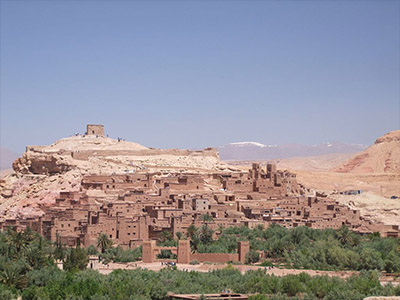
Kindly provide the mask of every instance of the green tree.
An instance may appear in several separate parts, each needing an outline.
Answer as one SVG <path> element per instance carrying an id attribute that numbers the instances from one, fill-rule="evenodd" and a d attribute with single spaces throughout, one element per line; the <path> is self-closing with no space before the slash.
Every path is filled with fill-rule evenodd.
<path id="1" fill-rule="evenodd" d="M 101 249 L 101 253 L 103 253 L 109 248 L 112 246 L 112 242 L 108 236 L 106 234 L 102 233 L 103 234 L 100 234 L 97 240 L 97 247 Z"/>
<path id="2" fill-rule="evenodd" d="M 90 245 L 86 250 L 88 255 L 98 255 L 98 251 L 96 247 L 94 245 Z"/>
<path id="3" fill-rule="evenodd" d="M 76 247 L 78 248 L 71 248 L 68 254 L 67 255 L 63 265 L 63 268 L 68 271 L 75 271 L 82 270 L 86 269 L 89 261 L 88 256 L 84 248 Z"/>
<path id="4" fill-rule="evenodd" d="M 24 271 L 23 267 L 16 263 L 12 263 L 7 265 L 4 269 L 0 271 L 0 282 L 10 287 L 20 288 L 21 289 L 26 287 L 28 282 L 27 278 Z"/>
<path id="5" fill-rule="evenodd" d="M 212 235 L 213 237 L 213 230 L 205 224 L 204 224 L 197 230 L 196 234 L 196 238 L 202 243 L 208 245 L 206 244 L 210 244 L 213 240 Z"/>
<path id="6" fill-rule="evenodd" d="M 342 226 L 338 231 L 337 229 L 337 238 L 343 245 L 350 244 L 351 244 L 353 240 L 352 241 L 352 236 L 351 232 L 347 226 L 343 225 Z"/>
<path id="7" fill-rule="evenodd" d="M 371 248 L 364 248 L 361 252 L 360 256 L 361 264 L 361 268 L 367 270 L 382 270 L 384 266 L 384 263 L 381 256 L 379 252 Z"/>
<path id="8" fill-rule="evenodd" d="M 23 249 L 29 244 L 29 242 L 23 232 L 18 232 L 10 228 L 9 228 L 6 233 L 6 239 L 10 248 L 15 248 L 16 252 L 18 253 Z"/>
<path id="9" fill-rule="evenodd" d="M 194 236 L 197 230 L 195 226 L 192 223 L 187 229 L 187 237 L 191 239 L 193 239 Z"/>
<path id="10" fill-rule="evenodd" d="M 160 234 L 158 238 L 159 243 L 161 243 L 161 244 L 165 242 L 173 240 L 173 237 L 171 232 L 167 230 L 163 230 Z"/>
<path id="11" fill-rule="evenodd" d="M 246 264 L 250 264 L 255 263 L 259 261 L 259 257 L 260 257 L 258 252 L 254 250 L 250 250 L 246 255 L 245 260 Z"/>
<path id="12" fill-rule="evenodd" d="M 204 222 L 212 222 L 213 220 L 213 218 L 210 214 L 206 213 L 208 214 L 204 214 L 201 216 L 201 220 Z"/>
<path id="13" fill-rule="evenodd" d="M 400 255 L 394 251 L 391 251 L 387 256 L 385 259 L 384 264 L 385 262 L 385 271 L 389 273 L 396 273 L 400 272 Z"/>

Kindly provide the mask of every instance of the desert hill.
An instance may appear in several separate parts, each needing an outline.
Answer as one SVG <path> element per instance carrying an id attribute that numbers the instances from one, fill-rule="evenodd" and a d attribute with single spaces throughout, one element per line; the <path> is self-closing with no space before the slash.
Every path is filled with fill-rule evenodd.
<path id="1" fill-rule="evenodd" d="M 0 215 L 17 216 L 35 216 L 42 215 L 39 205 L 51 205 L 59 195 L 60 191 L 79 191 L 83 176 L 91 174 L 131 174 L 139 171 L 150 172 L 157 172 L 167 175 L 174 172 L 187 173 L 197 173 L 234 170 L 235 169 L 220 161 L 218 151 L 212 148 L 196 151 L 177 149 L 159 149 L 149 148 L 136 143 L 113 139 L 100 135 L 86 134 L 65 138 L 47 146 L 27 146 L 25 153 L 14 161 L 13 166 L 14 172 L 1 178 L 0 183 Z"/>
<path id="2" fill-rule="evenodd" d="M 139 144 L 95 135 L 79 135 L 62 139 L 48 146 L 27 146 L 26 152 L 13 163 L 13 168 L 16 173 L 23 174 L 45 174 L 43 175 L 63 173 L 73 170 L 79 170 L 83 173 L 123 173 L 136 171 L 140 169 L 149 169 L 150 171 L 169 170 L 179 168 L 188 171 L 198 171 L 202 169 L 220 170 L 227 167 L 219 159 L 218 153 L 215 149 L 209 148 L 198 151 L 193 151 L 177 149 L 160 149 L 148 148 Z"/>
<path id="3" fill-rule="evenodd" d="M 339 166 L 332 169 L 332 171 L 346 173 L 391 173 L 400 174 L 400 130 L 396 130 L 388 133 L 377 139 L 373 145 L 367 149 Z"/>
<path id="4" fill-rule="evenodd" d="M 124 141 L 125 140 L 117 140 L 110 138 L 102 136 L 90 135 L 77 135 L 70 137 L 61 139 L 52 144 L 48 146 L 41 147 L 41 151 L 42 150 L 46 152 L 51 152 L 63 150 L 79 151 L 90 150 L 141 150 L 150 149 L 146 147 L 137 143 Z"/>

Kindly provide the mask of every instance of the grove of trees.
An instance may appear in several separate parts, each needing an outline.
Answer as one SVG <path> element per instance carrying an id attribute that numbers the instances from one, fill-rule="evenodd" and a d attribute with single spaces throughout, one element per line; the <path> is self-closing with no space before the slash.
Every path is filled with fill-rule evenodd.
<path id="1" fill-rule="evenodd" d="M 97 247 L 92 246 L 86 249 L 81 247 L 67 248 L 60 244 L 59 239 L 54 243 L 48 241 L 38 234 L 28 229 L 24 232 L 17 232 L 10 229 L 0 233 L 0 299 L 15 299 L 20 296 L 24 299 L 146 299 L 167 299 L 167 292 L 182 293 L 216 293 L 228 290 L 240 293 L 255 293 L 254 299 L 306 299 L 362 299 L 367 296 L 380 295 L 400 295 L 400 286 L 395 287 L 390 284 L 382 286 L 379 281 L 379 271 L 399 272 L 399 239 L 380 237 L 376 234 L 364 236 L 356 235 L 343 227 L 339 230 L 315 230 L 305 227 L 287 229 L 277 226 L 271 226 L 266 229 L 260 227 L 253 229 L 242 227 L 219 229 L 219 236 L 217 240 L 210 239 L 210 227 L 191 228 L 190 233 L 193 238 L 193 246 L 200 251 L 235 252 L 238 240 L 250 240 L 251 250 L 247 258 L 249 263 L 254 263 L 259 259 L 259 251 L 264 251 L 269 260 L 262 265 L 268 265 L 272 262 L 298 268 L 339 269 L 354 269 L 363 271 L 345 280 L 333 277 L 323 276 L 312 277 L 304 273 L 282 277 L 270 276 L 266 270 L 252 271 L 242 274 L 230 265 L 221 270 L 204 273 L 179 271 L 173 268 L 164 269 L 159 272 L 138 269 L 134 270 L 117 270 L 108 275 L 103 275 L 93 270 L 86 270 L 89 255 L 97 255 L 104 261 L 117 261 L 124 262 L 137 260 L 141 255 L 141 248 L 126 250 L 119 247 L 114 247 L 103 237 Z M 61 259 L 65 270 L 60 270 L 55 263 L 55 259 Z M 165 234 L 163 243 L 170 243 L 174 240 L 169 234 Z"/>
<path id="2" fill-rule="evenodd" d="M 336 270 L 376 270 L 396 273 L 400 273 L 400 238 L 381 238 L 379 234 L 361 235 L 352 232 L 344 226 L 338 230 L 327 229 L 323 230 L 314 229 L 304 226 L 288 229 L 274 224 L 265 229 L 261 226 L 251 229 L 244 227 L 232 227 L 223 229 L 216 240 L 197 237 L 203 234 L 204 228 L 195 229 L 191 228 L 194 247 L 198 252 L 215 253 L 237 253 L 237 244 L 241 239 L 250 241 L 251 250 L 264 252 L 267 259 L 284 265 L 290 268 L 303 269 Z M 257 262 L 256 254 L 252 252 L 248 262 Z"/>

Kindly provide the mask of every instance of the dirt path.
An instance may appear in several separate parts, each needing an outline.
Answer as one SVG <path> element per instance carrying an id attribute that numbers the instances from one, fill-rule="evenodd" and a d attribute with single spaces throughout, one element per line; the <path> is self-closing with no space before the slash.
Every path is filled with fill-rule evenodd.
<path id="1" fill-rule="evenodd" d="M 265 268 L 267 267 L 244 265 L 232 265 L 233 268 L 239 269 L 243 275 L 248 271 L 262 269 L 260 270 L 265 270 L 268 274 L 278 276 L 296 275 L 302 273 L 306 273 L 312 276 L 322 276 L 326 275 L 332 277 L 338 277 L 344 279 L 359 273 L 356 271 L 323 271 L 315 270 L 293 269 Z M 167 267 L 159 262 L 150 263 L 136 262 L 134 263 L 129 263 L 125 264 L 119 263 L 111 263 L 107 266 L 100 265 L 97 269 L 101 274 L 108 274 L 117 269 L 123 269 L 130 270 L 139 268 L 145 270 L 158 271 Z M 181 271 L 188 271 L 207 272 L 220 269 L 227 267 L 227 264 L 204 264 L 202 263 L 197 265 L 183 264 L 177 264 L 177 269 Z M 400 278 L 392 276 L 387 276 L 383 275 L 380 279 L 381 283 L 384 284 L 391 283 L 395 285 L 400 284 Z"/>

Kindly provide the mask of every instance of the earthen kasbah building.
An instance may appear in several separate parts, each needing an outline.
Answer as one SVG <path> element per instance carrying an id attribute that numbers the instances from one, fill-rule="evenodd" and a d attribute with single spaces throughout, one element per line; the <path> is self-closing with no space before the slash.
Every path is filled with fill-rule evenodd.
<path id="1" fill-rule="evenodd" d="M 21 219 L 3 219 L 0 224 L 1 230 L 11 226 L 21 230 L 29 227 L 54 241 L 58 238 L 67 246 L 75 246 L 78 242 L 85 247 L 96 245 L 98 236 L 104 232 L 116 244 L 129 249 L 143 244 L 145 251 L 158 251 L 153 241 L 157 240 L 161 232 L 169 231 L 175 238 L 179 232 L 184 235 L 191 224 L 198 227 L 205 223 L 214 230 L 220 227 L 243 226 L 252 228 L 261 225 L 266 227 L 274 223 L 289 228 L 300 226 L 322 229 L 327 228 L 337 229 L 345 225 L 355 232 L 364 233 L 380 232 L 384 236 L 400 236 L 398 226 L 391 226 L 373 222 L 361 216 L 359 211 L 351 209 L 327 197 L 307 196 L 305 188 L 297 183 L 295 174 L 285 171 L 277 170 L 275 164 L 268 164 L 264 167 L 254 163 L 249 171 L 213 172 L 199 174 L 178 172 L 174 173 L 149 172 L 145 170 L 123 174 L 93 175 L 83 176 L 80 191 L 64 191 L 60 193 L 55 205 L 42 207 L 45 214 L 41 217 Z M 104 128 L 100 125 L 88 125 L 86 135 L 104 136 Z M 184 253 L 186 244 L 182 244 L 180 257 L 186 257 L 189 253 Z M 96 190 L 103 192 L 101 197 L 93 196 Z M 212 216 L 212 221 L 205 221 L 204 214 Z M 249 246 L 243 245 L 239 249 L 244 249 Z"/>

